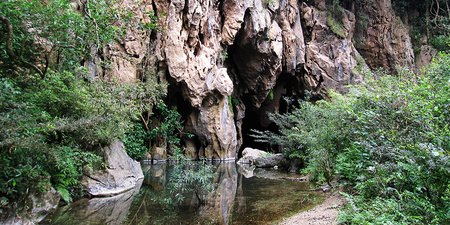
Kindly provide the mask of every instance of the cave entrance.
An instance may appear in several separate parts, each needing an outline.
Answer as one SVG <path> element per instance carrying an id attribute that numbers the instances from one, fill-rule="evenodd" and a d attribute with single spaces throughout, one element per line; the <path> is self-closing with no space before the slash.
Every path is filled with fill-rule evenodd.
<path id="1" fill-rule="evenodd" d="M 248 110 L 246 113 L 242 123 L 242 133 L 243 143 L 239 151 L 239 157 L 242 157 L 242 151 L 248 147 L 257 149 L 269 152 L 275 152 L 274 146 L 273 146 L 268 143 L 259 142 L 252 136 L 256 133 L 252 131 L 255 130 L 263 131 L 268 130 L 273 132 L 277 132 L 278 128 L 273 122 L 268 126 L 262 126 L 260 119 L 260 113 L 264 113 L 266 112 L 252 111 Z"/>
<path id="2" fill-rule="evenodd" d="M 293 77 L 289 74 L 281 74 L 277 80 L 275 87 L 271 91 L 268 96 L 258 109 L 254 107 L 254 103 L 248 98 L 243 97 L 243 102 L 246 107 L 245 117 L 242 121 L 242 133 L 243 143 L 239 151 L 239 157 L 241 157 L 243 149 L 247 147 L 253 148 L 273 153 L 279 153 L 283 150 L 280 146 L 262 142 L 258 142 L 256 138 L 252 136 L 256 134 L 253 130 L 265 131 L 269 131 L 274 133 L 278 133 L 278 126 L 269 119 L 269 114 L 277 112 L 280 113 L 284 113 L 289 109 L 284 97 L 290 97 L 296 100 L 299 96 L 294 87 L 297 82 L 293 82 Z"/>

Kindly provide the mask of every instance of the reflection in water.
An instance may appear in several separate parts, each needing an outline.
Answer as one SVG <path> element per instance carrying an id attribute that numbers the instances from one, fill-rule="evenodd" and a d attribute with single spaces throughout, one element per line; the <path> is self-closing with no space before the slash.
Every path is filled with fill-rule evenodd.
<path id="1" fill-rule="evenodd" d="M 62 207 L 59 207 L 53 214 L 48 216 L 41 222 L 38 224 L 60 224 L 69 225 L 76 224 L 97 225 L 103 224 L 118 225 L 125 219 L 135 196 L 139 193 L 142 182 L 140 179 L 137 184 L 136 188 L 118 195 L 111 197 L 87 199 L 82 199 L 78 201 Z"/>
<path id="2" fill-rule="evenodd" d="M 214 191 L 207 196 L 205 204 L 200 204 L 194 193 L 184 194 L 184 200 L 181 204 L 173 200 L 175 196 L 168 196 L 169 190 L 172 186 L 173 174 L 179 172 L 176 167 L 167 164 L 143 166 L 145 177 L 139 193 L 134 195 L 132 202 L 129 197 L 125 202 L 129 206 L 121 206 L 128 212 L 126 217 L 121 212 L 117 218 L 99 219 L 105 217 L 114 210 L 94 211 L 86 209 L 75 207 L 70 207 L 64 212 L 57 213 L 51 217 L 52 221 L 70 221 L 63 224 L 192 224 L 271 224 L 300 211 L 308 209 L 321 202 L 323 196 L 319 193 L 306 191 L 311 188 L 309 183 L 297 181 L 298 175 L 289 175 L 275 170 L 259 169 L 252 171 L 250 177 L 248 168 L 236 167 L 236 163 L 213 164 L 213 171 L 214 175 L 213 182 Z M 71 219 L 69 215 L 73 215 L 77 219 Z M 106 215 L 94 217 L 94 214 Z M 80 217 L 85 217 L 83 221 Z M 243 173 L 244 169 L 248 171 Z"/>

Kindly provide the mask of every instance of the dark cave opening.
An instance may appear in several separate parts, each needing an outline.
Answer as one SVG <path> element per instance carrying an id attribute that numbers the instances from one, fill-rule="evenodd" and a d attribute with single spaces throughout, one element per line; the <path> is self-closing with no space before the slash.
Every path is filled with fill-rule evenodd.
<path id="1" fill-rule="evenodd" d="M 179 131 L 180 146 L 186 148 L 185 150 L 189 150 L 188 148 L 192 148 L 193 152 L 197 153 L 197 152 L 201 147 L 201 143 L 199 139 L 194 134 L 192 126 L 192 123 L 189 118 L 195 109 L 192 107 L 190 102 L 183 96 L 182 89 L 183 89 L 182 85 L 186 85 L 182 82 L 178 83 L 173 77 L 167 76 L 168 84 L 169 82 L 166 103 L 169 108 L 177 107 L 176 108 L 177 111 L 181 116 L 180 120 L 184 130 Z M 198 154 L 191 154 L 194 158 L 198 158 Z"/>
<path id="2" fill-rule="evenodd" d="M 252 103 L 250 98 L 243 97 L 243 102 L 247 108 L 245 115 L 242 121 L 242 133 L 243 143 L 239 151 L 239 157 L 242 157 L 242 151 L 247 147 L 253 148 L 273 153 L 281 153 L 282 149 L 281 146 L 271 144 L 257 141 L 253 135 L 256 133 L 252 130 L 265 131 L 269 131 L 274 133 L 278 133 L 278 128 L 276 124 L 270 120 L 268 114 L 277 112 L 282 114 L 287 112 L 288 108 L 289 108 L 287 102 L 283 99 L 286 97 L 297 99 L 300 97 L 295 88 L 296 84 L 294 77 L 289 74 L 283 73 L 278 77 L 276 84 L 272 90 L 272 97 L 268 96 L 258 109 L 251 108 L 254 103 Z"/>

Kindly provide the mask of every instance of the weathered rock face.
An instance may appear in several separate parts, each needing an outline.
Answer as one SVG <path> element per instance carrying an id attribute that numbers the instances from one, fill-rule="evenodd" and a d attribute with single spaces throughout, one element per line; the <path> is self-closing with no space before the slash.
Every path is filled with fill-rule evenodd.
<path id="1" fill-rule="evenodd" d="M 340 22 L 337 18 L 333 18 L 338 25 L 334 26 L 342 26 L 340 35 L 333 32 L 332 27 L 327 26 L 327 21 L 331 19 L 328 11 L 322 11 L 303 3 L 302 8 L 302 14 L 310 39 L 307 43 L 306 48 L 306 62 L 305 66 L 306 74 L 304 78 L 304 82 L 307 89 L 323 96 L 328 89 L 335 89 L 341 92 L 345 92 L 344 86 L 361 82 L 361 76 L 357 71 L 353 70 L 358 64 L 356 58 L 358 53 L 353 44 L 352 39 L 355 26 L 355 18 L 354 14 L 347 10 L 343 9 L 341 13 L 342 18 Z"/>
<path id="2" fill-rule="evenodd" d="M 103 149 L 105 160 L 104 161 L 108 168 L 101 171 L 91 172 L 87 171 L 91 174 L 83 176 L 82 183 L 88 192 L 90 194 L 94 196 L 113 196 L 129 190 L 135 188 L 140 180 L 144 178 L 142 170 L 139 163 L 133 160 L 127 155 L 121 142 L 115 141 L 108 147 Z"/>
<path id="3" fill-rule="evenodd" d="M 438 51 L 431 46 L 427 45 L 423 45 L 420 50 L 420 54 L 416 56 L 416 70 L 417 68 L 418 72 L 421 72 L 422 68 L 428 65 L 432 62 L 433 58 L 437 56 L 438 55 Z"/>
<path id="4" fill-rule="evenodd" d="M 337 17 L 332 13 L 327 1 L 313 1 L 287 0 L 283 1 L 245 0 L 191 0 L 187 1 L 175 0 L 170 1 L 164 0 L 150 1 L 144 0 L 139 7 L 132 1 L 122 2 L 133 8 L 143 7 L 145 11 L 153 11 L 158 15 L 164 12 L 158 24 L 162 31 L 156 32 L 150 37 L 139 32 L 111 47 L 113 68 L 109 75 L 127 81 L 140 76 L 144 67 L 157 64 L 157 70 L 151 72 L 158 74 L 160 79 L 167 79 L 179 97 L 174 101 L 182 115 L 186 125 L 184 131 L 194 133 L 196 138 L 183 138 L 184 144 L 195 151 L 189 156 L 220 159 L 235 158 L 244 140 L 247 130 L 242 127 L 247 120 L 246 115 L 257 115 L 254 119 L 262 128 L 271 125 L 265 113 L 279 111 L 283 96 L 304 97 L 307 90 L 317 99 L 326 97 L 327 90 L 333 89 L 346 93 L 345 85 L 359 83 L 363 79 L 360 73 L 366 65 L 364 58 L 372 68 L 382 67 L 393 70 L 396 65 L 405 66 L 413 66 L 414 57 L 407 29 L 395 15 L 392 9 L 390 0 L 376 1 L 365 0 L 340 9 Z M 137 10 L 139 16 L 146 20 L 150 20 L 141 11 Z"/>
<path id="5" fill-rule="evenodd" d="M 414 53 L 408 29 L 396 15 L 392 7 L 391 0 L 382 0 L 378 1 L 364 0 L 359 2 L 355 9 L 359 17 L 358 25 L 361 32 L 358 37 L 358 49 L 368 65 L 373 69 L 383 68 L 394 72 L 397 66 L 414 68 Z"/>

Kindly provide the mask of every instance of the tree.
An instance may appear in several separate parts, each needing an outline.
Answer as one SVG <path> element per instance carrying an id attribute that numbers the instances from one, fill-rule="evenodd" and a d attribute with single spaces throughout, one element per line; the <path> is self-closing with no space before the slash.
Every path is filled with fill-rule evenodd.
<path id="1" fill-rule="evenodd" d="M 84 0 L 78 5 L 69 0 L 57 0 L 47 1 L 33 0 L 27 1 L 19 0 L 0 2 L 0 17 L 2 32 L 7 34 L 1 37 L 0 51 L 7 54 L 0 55 L 1 69 L 16 74 L 26 74 L 23 70 L 30 69 L 44 78 L 49 69 L 60 71 L 65 70 L 74 70 L 77 66 L 82 66 L 82 62 L 91 60 L 92 56 L 101 53 L 103 48 L 124 34 L 126 22 L 131 20 L 133 14 L 127 9 L 116 6 L 116 1 L 99 0 L 95 1 Z M 4 71 L 3 77 L 9 73 Z"/>

